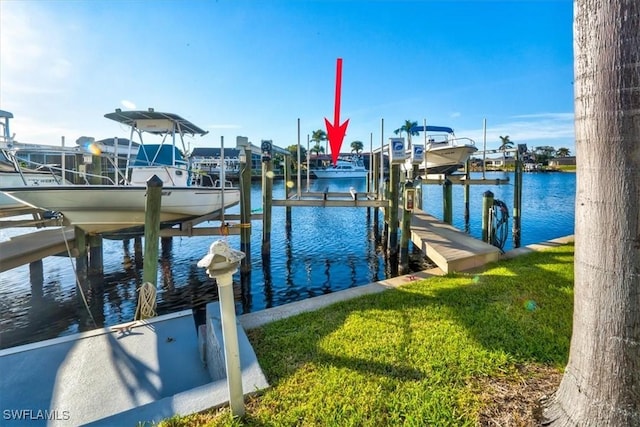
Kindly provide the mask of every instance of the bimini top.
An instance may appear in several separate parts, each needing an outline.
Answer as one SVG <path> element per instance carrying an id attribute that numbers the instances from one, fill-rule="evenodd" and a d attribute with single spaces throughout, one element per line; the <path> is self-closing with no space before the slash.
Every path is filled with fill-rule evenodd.
<path id="1" fill-rule="evenodd" d="M 0 110 L 0 118 L 14 118 L 13 114 L 10 112 L 4 110 Z"/>
<path id="2" fill-rule="evenodd" d="M 423 126 L 413 126 L 411 129 L 412 132 L 421 132 L 426 130 L 428 132 L 439 132 L 454 133 L 453 129 L 449 127 L 435 126 Z"/>
<path id="3" fill-rule="evenodd" d="M 150 108 L 148 110 L 130 111 L 123 111 L 119 109 L 112 113 L 105 114 L 104 117 L 149 133 L 158 135 L 175 133 L 180 135 L 187 134 L 203 136 L 209 133 L 189 121 L 175 114 L 169 113 L 157 112 Z"/>

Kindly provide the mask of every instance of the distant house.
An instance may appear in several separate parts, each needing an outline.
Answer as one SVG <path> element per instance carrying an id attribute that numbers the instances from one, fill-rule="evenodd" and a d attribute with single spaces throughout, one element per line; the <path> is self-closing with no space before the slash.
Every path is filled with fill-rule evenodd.
<path id="1" fill-rule="evenodd" d="M 565 157 L 557 157 L 549 160 L 549 163 L 548 163 L 550 167 L 565 166 L 569 165 L 574 166 L 576 165 L 576 160 L 575 156 L 569 156 Z"/>
<path id="2" fill-rule="evenodd" d="M 502 168 L 506 166 L 514 166 L 515 164 L 515 159 L 512 157 L 506 157 L 506 159 L 505 160 L 502 156 L 497 158 L 489 158 L 485 159 L 485 167 L 488 168 Z"/>

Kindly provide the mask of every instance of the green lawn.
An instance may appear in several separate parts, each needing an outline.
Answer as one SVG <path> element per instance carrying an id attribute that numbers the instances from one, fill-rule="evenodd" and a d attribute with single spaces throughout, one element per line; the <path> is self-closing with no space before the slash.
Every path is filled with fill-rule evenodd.
<path id="1" fill-rule="evenodd" d="M 496 417 L 513 425 L 529 425 L 525 415 L 533 410 L 507 395 L 539 395 L 536 384 L 545 383 L 553 374 L 552 389 L 567 361 L 570 340 L 573 300 L 573 244 L 494 263 L 480 274 L 456 274 L 414 282 L 400 288 L 358 298 L 273 323 L 249 332 L 259 362 L 272 387 L 247 402 L 247 415 L 241 419 L 232 417 L 226 408 L 186 417 L 175 417 L 161 422 L 162 426 L 210 425 L 289 426 L 368 426 L 409 425 L 460 426 L 489 425 L 487 418 Z M 519 413 L 510 415 L 508 407 Z"/>

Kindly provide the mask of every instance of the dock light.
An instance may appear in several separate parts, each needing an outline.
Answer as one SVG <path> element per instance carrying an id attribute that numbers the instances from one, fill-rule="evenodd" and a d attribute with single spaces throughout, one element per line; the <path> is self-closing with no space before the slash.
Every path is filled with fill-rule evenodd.
<path id="1" fill-rule="evenodd" d="M 415 199 L 415 188 L 413 188 L 413 185 L 411 181 L 407 181 L 405 185 L 404 196 L 403 198 L 404 202 L 404 209 L 407 211 L 411 211 L 414 209 Z"/>
<path id="2" fill-rule="evenodd" d="M 218 240 L 211 244 L 208 254 L 197 263 L 198 267 L 205 268 L 209 277 L 216 279 L 218 289 L 222 328 L 223 341 L 225 352 L 225 359 L 230 407 L 233 415 L 244 416 L 244 402 L 242 386 L 242 381 L 234 299 L 232 283 L 232 276 L 238 269 L 240 262 L 245 256 L 243 252 L 230 248 L 227 242 L 223 240 Z"/>

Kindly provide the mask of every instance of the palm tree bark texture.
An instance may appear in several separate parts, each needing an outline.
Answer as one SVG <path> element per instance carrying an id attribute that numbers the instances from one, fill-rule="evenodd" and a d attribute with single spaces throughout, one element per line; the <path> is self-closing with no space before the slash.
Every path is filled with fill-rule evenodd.
<path id="1" fill-rule="evenodd" d="M 548 401 L 543 412 L 545 426 L 640 426 L 640 0 L 575 0 L 574 5 L 575 130 L 576 134 L 577 180 L 575 223 L 575 274 L 573 328 L 568 363 L 558 390 Z"/>

